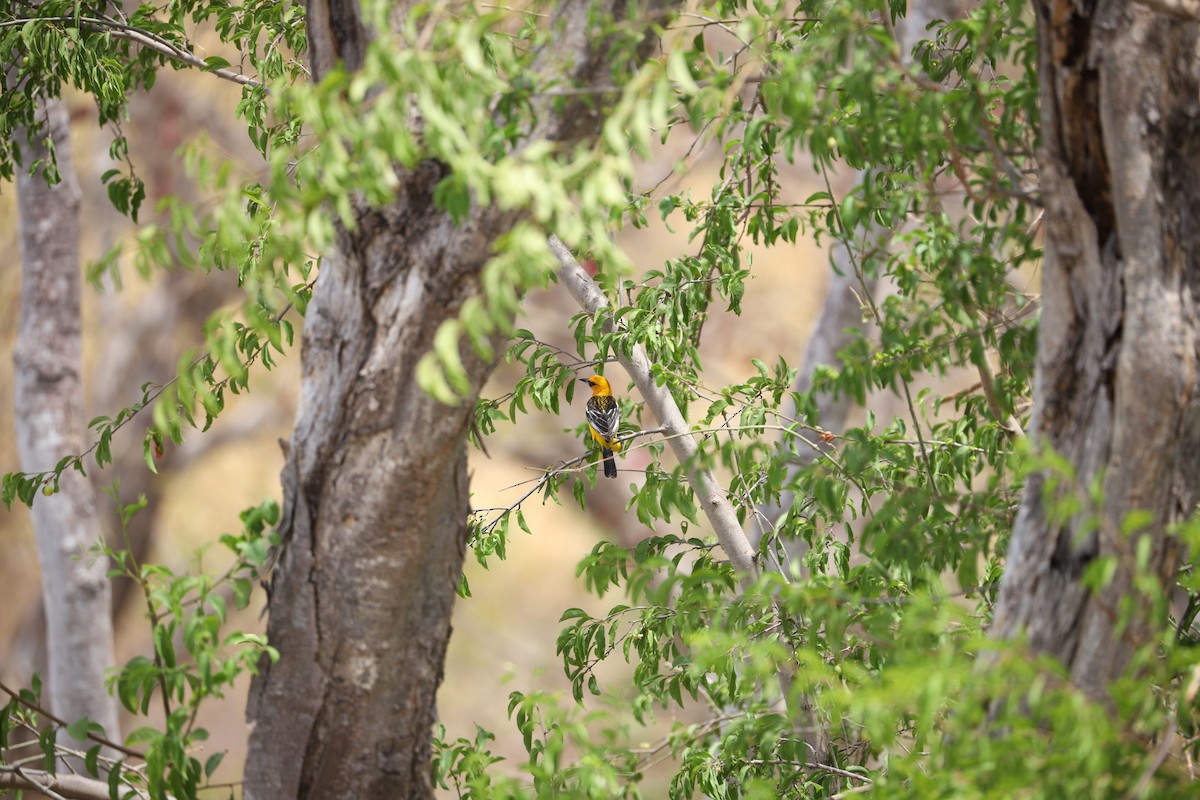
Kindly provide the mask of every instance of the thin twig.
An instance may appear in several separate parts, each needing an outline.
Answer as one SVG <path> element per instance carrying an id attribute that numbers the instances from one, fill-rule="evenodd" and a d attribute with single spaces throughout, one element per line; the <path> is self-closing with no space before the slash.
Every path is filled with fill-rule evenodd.
<path id="1" fill-rule="evenodd" d="M 832 210 L 843 239 L 846 243 L 846 251 L 864 294 L 863 300 L 877 326 L 882 330 L 884 327 L 882 317 L 874 298 L 868 289 L 862 267 L 849 244 L 849 233 L 842 218 L 839 204 L 832 203 Z M 916 411 L 908 381 L 901 376 L 900 381 L 908 409 L 920 446 L 920 453 L 928 474 L 931 490 L 936 491 L 937 487 L 931 460 L 925 444 L 919 418 Z M 826 168 L 822 165 L 821 172 L 829 198 L 833 198 L 833 192 Z"/>
<path id="2" fill-rule="evenodd" d="M 23 706 L 43 716 L 55 724 L 63 728 L 69 727 L 70 723 L 54 715 L 37 703 L 26 699 L 0 681 L 0 690 Z M 90 731 L 86 734 L 86 738 L 124 754 L 128 756 L 144 760 L 146 755 L 138 751 L 126 747 Z"/>
<path id="3" fill-rule="evenodd" d="M 575 471 L 573 467 L 577 464 L 584 464 L 583 468 L 600 465 L 601 459 L 585 464 L 590 454 L 584 454 L 568 461 L 558 462 L 556 466 L 546 469 L 534 482 L 533 487 L 513 503 L 506 507 L 497 507 L 476 509 L 471 513 L 476 514 L 493 511 L 501 512 L 481 526 L 480 531 L 485 533 L 491 530 L 506 516 L 517 510 L 524 502 L 535 494 L 552 478 Z M 620 444 L 642 436 L 664 432 L 663 427 L 627 433 L 617 437 L 616 442 Z M 523 481 L 505 488 L 512 489 L 529 482 Z"/>

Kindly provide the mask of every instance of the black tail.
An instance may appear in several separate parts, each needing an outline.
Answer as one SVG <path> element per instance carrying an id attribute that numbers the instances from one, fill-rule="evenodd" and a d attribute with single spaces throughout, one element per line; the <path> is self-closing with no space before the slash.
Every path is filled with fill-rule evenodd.
<path id="1" fill-rule="evenodd" d="M 617 478 L 617 470 L 613 456 L 613 451 L 606 448 L 601 451 L 604 458 L 604 473 L 607 478 Z"/>

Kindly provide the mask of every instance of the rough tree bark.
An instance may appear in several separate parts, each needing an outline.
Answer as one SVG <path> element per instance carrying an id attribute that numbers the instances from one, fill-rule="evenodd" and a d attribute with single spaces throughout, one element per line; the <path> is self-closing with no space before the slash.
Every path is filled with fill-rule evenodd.
<path id="1" fill-rule="evenodd" d="M 84 450 L 83 389 L 81 375 L 81 336 L 80 193 L 71 157 L 67 112 L 61 100 L 53 99 L 42 102 L 62 181 L 49 187 L 41 171 L 34 175 L 18 169 L 19 236 L 22 261 L 20 324 L 14 352 L 17 438 L 24 472 L 51 470 L 61 457 Z M 48 648 L 48 683 L 51 711 L 70 721 L 86 715 L 119 739 L 116 700 L 103 690 L 105 671 L 114 664 L 110 610 L 110 588 L 105 560 L 83 557 L 84 550 L 102 540 L 95 495 L 88 480 L 76 471 L 66 471 L 55 496 L 39 497 L 31 509 L 42 572 Z M 49 156 L 42 135 L 26 151 L 25 165 Z"/>
<path id="2" fill-rule="evenodd" d="M 1131 597 L 1137 539 L 1150 540 L 1148 568 L 1167 592 L 1178 563 L 1177 545 L 1166 534 L 1167 526 L 1193 512 L 1200 475 L 1200 405 L 1196 402 L 1197 310 L 1200 270 L 1200 23 L 1181 21 L 1131 3 L 1046 0 L 1037 4 L 1044 151 L 1041 167 L 1046 226 L 1042 318 L 1037 363 L 1032 434 L 1040 445 L 1064 456 L 1076 472 L 1076 490 L 1098 481 L 1103 493 L 1096 531 L 1082 527 L 1091 510 L 1059 522 L 1043 499 L 1044 475 L 1030 478 L 1017 516 L 994 624 L 996 635 L 1010 638 L 1024 631 L 1032 649 L 1059 657 L 1069 669 L 1072 682 L 1096 698 L 1104 697 L 1109 682 L 1123 671 L 1153 623 L 1148 602 L 1134 601 L 1129 624 L 1121 626 L 1122 600 Z M 1091 592 L 1080 580 L 1087 565 L 1100 556 L 1115 556 L 1119 565 L 1112 582 Z M 1128 512 L 1151 511 L 1152 522 L 1131 538 L 1119 532 Z"/>
<path id="3" fill-rule="evenodd" d="M 479 276 L 495 239 L 514 224 L 515 214 L 478 206 L 460 226 L 433 205 L 433 188 L 445 174 L 442 165 L 430 162 L 404 177 L 395 201 L 379 209 L 356 205 L 356 229 L 339 233 L 337 250 L 323 264 L 306 320 L 300 406 L 283 477 L 285 500 L 280 532 L 287 544 L 274 577 L 267 635 L 282 657 L 253 682 L 248 715 L 253 725 L 245 781 L 246 798 L 335 797 L 386 798 L 430 797 L 431 730 L 467 533 L 468 506 L 466 436 L 474 396 L 455 410 L 442 406 L 417 388 L 413 371 L 441 322 L 456 315 L 465 300 L 479 292 Z M 370 36 L 354 2 L 314 0 L 307 7 L 312 73 L 316 81 L 341 60 L 350 71 L 361 65 Z M 571 71 L 575 85 L 603 85 L 612 79 L 603 41 L 590 39 L 589 2 L 559 4 L 553 20 L 558 46 L 545 53 L 542 67 Z M 538 135 L 559 141 L 592 135 L 599 131 L 600 116 L 575 102 L 538 122 Z M 476 393 L 493 366 L 463 352 L 471 387 Z M 612 0 L 602 11 L 625 19 L 625 1 Z"/>

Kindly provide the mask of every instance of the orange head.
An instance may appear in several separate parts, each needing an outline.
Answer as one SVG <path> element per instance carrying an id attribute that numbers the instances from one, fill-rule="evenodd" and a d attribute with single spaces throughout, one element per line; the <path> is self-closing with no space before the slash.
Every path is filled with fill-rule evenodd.
<path id="1" fill-rule="evenodd" d="M 581 379 L 581 382 L 587 383 L 591 388 L 593 396 L 610 396 L 612 393 L 609 382 L 602 375 L 594 375 L 589 378 Z"/>

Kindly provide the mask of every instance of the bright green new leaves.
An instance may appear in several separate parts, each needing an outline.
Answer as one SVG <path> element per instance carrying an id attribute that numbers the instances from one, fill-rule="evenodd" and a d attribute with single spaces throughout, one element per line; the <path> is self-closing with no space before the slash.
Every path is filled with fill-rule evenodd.
<path id="1" fill-rule="evenodd" d="M 273 529 L 280 517 L 277 503 L 267 501 L 240 514 L 243 528 L 239 534 L 220 536 L 220 543 L 234 555 L 234 562 L 219 578 L 201 574 L 178 574 L 163 566 L 137 563 L 129 549 L 99 545 L 87 556 L 103 558 L 115 566 L 109 573 L 134 580 L 143 596 L 153 644 L 152 656 L 136 656 L 110 676 L 109 685 L 127 711 L 138 718 L 161 713 L 159 724 L 138 726 L 121 742 L 113 742 L 101 726 L 85 718 L 68 722 L 47 715 L 42 705 L 40 680 L 34 675 L 31 688 L 15 692 L 0 684 L 8 700 L 0 709 L 0 749 L 12 754 L 29 743 L 13 737 L 34 735 L 42 755 L 37 766 L 54 775 L 68 755 L 81 762 L 88 776 L 107 782 L 109 797 L 145 796 L 158 800 L 196 797 L 221 763 L 225 751 L 202 753 L 209 732 L 197 724 L 197 713 L 208 698 L 223 697 L 241 675 L 256 673 L 264 655 L 274 662 L 279 655 L 257 635 L 225 631 L 231 611 L 246 609 L 274 541 Z M 126 505 L 119 500 L 119 486 L 105 491 L 115 500 L 123 533 L 130 519 L 145 506 L 145 497 Z M 57 737 L 63 732 L 83 745 L 75 752 L 73 743 Z M 232 598 L 234 609 L 229 609 L 227 596 Z"/>
<path id="2" fill-rule="evenodd" d="M 144 748 L 145 789 L 152 798 L 193 797 L 220 762 L 223 752 L 211 754 L 202 765 L 196 754 L 196 746 L 208 738 L 208 732 L 195 724 L 198 709 L 209 697 L 222 697 L 242 673 L 256 673 L 263 654 L 273 661 L 279 656 L 259 635 L 223 631 L 229 616 L 227 593 L 231 595 L 235 610 L 244 610 L 267 559 L 280 509 L 272 500 L 241 513 L 242 533 L 221 535 L 220 543 L 234 555 L 234 564 L 218 578 L 201 573 L 180 575 L 163 566 L 137 563 L 128 549 L 100 548 L 99 553 L 117 566 L 110 573 L 132 579 L 142 591 L 153 640 L 153 657 L 136 656 L 112 675 L 112 687 L 127 712 L 144 717 L 156 703 L 166 717 L 164 727 L 144 726 L 133 731 L 126 739 L 127 746 Z M 146 503 L 144 498 L 131 505 L 120 504 L 116 487 L 109 492 L 118 505 L 122 527 Z"/>

